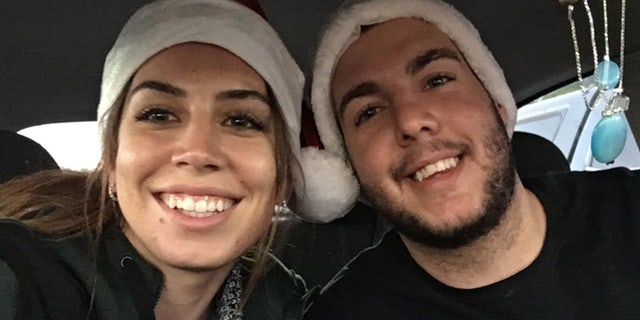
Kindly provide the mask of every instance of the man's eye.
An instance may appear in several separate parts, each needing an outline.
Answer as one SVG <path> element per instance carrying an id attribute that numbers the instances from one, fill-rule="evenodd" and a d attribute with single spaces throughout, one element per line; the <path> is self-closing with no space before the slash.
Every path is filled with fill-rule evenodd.
<path id="1" fill-rule="evenodd" d="M 379 113 L 381 109 L 381 107 L 377 106 L 367 106 L 357 114 L 355 125 L 357 127 L 364 123 L 368 121 Z"/>
<path id="2" fill-rule="evenodd" d="M 451 81 L 455 80 L 455 78 L 453 75 L 446 73 L 443 74 L 439 74 L 435 76 L 428 78 L 425 84 L 426 89 L 427 88 L 436 88 L 444 85 Z"/>
<path id="3" fill-rule="evenodd" d="M 144 110 L 137 115 L 136 118 L 139 121 L 143 121 L 155 123 L 161 123 L 177 121 L 177 117 L 170 111 L 164 108 L 153 107 Z"/>

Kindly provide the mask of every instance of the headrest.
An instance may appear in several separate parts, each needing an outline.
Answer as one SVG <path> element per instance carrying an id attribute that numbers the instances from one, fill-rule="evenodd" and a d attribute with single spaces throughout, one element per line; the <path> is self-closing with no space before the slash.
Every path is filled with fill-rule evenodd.
<path id="1" fill-rule="evenodd" d="M 550 141 L 540 136 L 531 133 L 515 131 L 512 137 L 512 151 L 515 158 L 517 172 L 521 177 L 538 176 L 548 172 L 570 172 L 570 164 L 560 149 Z"/>
<path id="2" fill-rule="evenodd" d="M 5 130 L 0 130 L 0 149 L 5 151 L 0 153 L 0 184 L 17 177 L 30 174 L 45 170 L 54 169 L 59 169 L 58 165 L 46 149 L 36 142 L 26 137 L 14 132 Z"/>

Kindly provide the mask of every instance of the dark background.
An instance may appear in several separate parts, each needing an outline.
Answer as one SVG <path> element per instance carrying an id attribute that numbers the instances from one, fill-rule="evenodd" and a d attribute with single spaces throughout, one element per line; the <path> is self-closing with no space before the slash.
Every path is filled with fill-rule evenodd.
<path id="1" fill-rule="evenodd" d="M 100 80 L 104 58 L 127 19 L 139 6 L 150 1 L 136 0 L 47 1 L 5 0 L 0 3 L 0 129 L 17 130 L 37 124 L 56 122 L 94 120 L 99 97 Z M 522 104 L 576 78 L 575 64 L 566 9 L 555 0 L 451 0 L 477 27 L 504 70 L 517 101 Z M 260 0 L 270 21 L 305 72 L 309 72 L 316 36 L 329 15 L 343 0 Z M 625 91 L 631 98 L 630 110 L 627 114 L 638 141 L 640 141 L 640 34 L 640 0 L 628 0 L 625 70 Z M 584 8 L 578 5 L 575 13 L 585 73 L 592 69 L 589 40 Z M 609 1 L 610 42 L 613 59 L 618 61 L 619 15 L 619 1 Z M 596 22 L 597 37 L 600 44 L 599 54 L 603 53 L 601 1 L 590 1 Z"/>

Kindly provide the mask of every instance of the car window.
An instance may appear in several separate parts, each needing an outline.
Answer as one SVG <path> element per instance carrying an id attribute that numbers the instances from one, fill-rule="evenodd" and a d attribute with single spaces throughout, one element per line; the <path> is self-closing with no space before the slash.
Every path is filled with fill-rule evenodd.
<path id="1" fill-rule="evenodd" d="M 625 147 L 613 164 L 604 164 L 594 160 L 590 150 L 591 134 L 595 126 L 602 117 L 601 113 L 604 108 L 601 106 L 591 111 L 586 108 L 580 87 L 576 81 L 539 98 L 533 102 L 519 108 L 517 124 L 515 130 L 537 134 L 553 142 L 563 153 L 568 160 L 572 171 L 593 170 L 599 170 L 622 166 L 632 168 L 640 168 L 640 153 L 637 142 L 627 121 L 627 137 Z M 588 91 L 587 96 L 591 99 L 598 91 L 592 87 Z M 586 88 L 593 81 L 588 77 L 585 81 Z"/>
<path id="2" fill-rule="evenodd" d="M 99 161 L 100 157 L 100 143 L 98 137 L 98 129 L 96 121 L 86 121 L 82 122 L 75 122 L 57 123 L 34 126 L 18 131 L 19 134 L 26 136 L 37 142 L 45 148 L 51 155 L 61 168 L 76 170 L 90 170 L 95 168 Z"/>

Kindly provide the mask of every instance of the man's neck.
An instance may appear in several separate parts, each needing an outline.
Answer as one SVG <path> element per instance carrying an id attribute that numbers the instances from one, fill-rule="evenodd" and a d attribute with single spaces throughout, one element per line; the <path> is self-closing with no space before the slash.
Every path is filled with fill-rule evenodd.
<path id="1" fill-rule="evenodd" d="M 505 279 L 528 267 L 536 258 L 542 249 L 546 232 L 546 217 L 543 207 L 535 195 L 524 187 L 517 178 L 512 202 L 499 226 L 486 235 L 467 246 L 457 249 L 438 249 L 424 246 L 414 242 L 401 235 L 403 241 L 414 260 L 427 272 L 442 283 L 455 288 L 468 289 L 477 288 L 492 284 Z"/>

